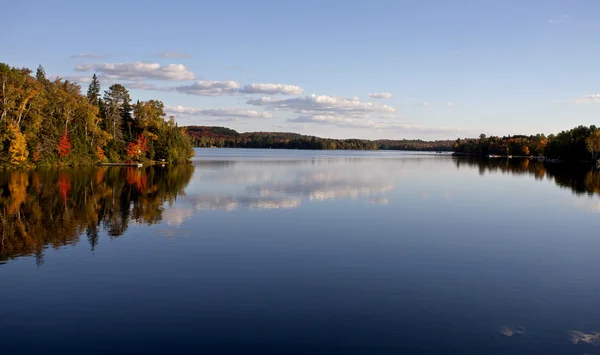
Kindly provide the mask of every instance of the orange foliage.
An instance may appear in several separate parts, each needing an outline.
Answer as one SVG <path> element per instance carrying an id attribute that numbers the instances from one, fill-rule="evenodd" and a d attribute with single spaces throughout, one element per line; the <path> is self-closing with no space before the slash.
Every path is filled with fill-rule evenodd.
<path id="1" fill-rule="evenodd" d="M 69 180 L 70 180 L 68 175 L 63 173 L 59 173 L 59 179 L 58 183 L 59 187 L 59 192 L 65 202 L 66 202 L 67 196 L 69 193 L 71 189 L 71 185 Z"/>
<path id="2" fill-rule="evenodd" d="M 140 133 L 138 137 L 136 141 L 137 142 L 131 142 L 128 144 L 127 153 L 128 156 L 134 158 L 139 158 L 144 156 L 148 149 L 147 146 L 147 140 L 144 134 Z"/>
<path id="3" fill-rule="evenodd" d="M 98 159 L 98 160 L 103 161 L 105 158 L 104 150 L 101 147 L 97 146 L 96 149 L 96 155 Z"/>
<path id="4" fill-rule="evenodd" d="M 59 149 L 58 147 L 59 152 L 59 156 L 62 158 L 68 156 L 71 150 L 71 142 L 69 138 L 66 130 L 65 130 L 59 142 Z"/>
<path id="5" fill-rule="evenodd" d="M 40 158 L 40 146 L 39 142 L 36 146 L 36 150 L 34 152 L 32 156 L 32 160 L 33 162 L 37 162 Z"/>
<path id="6" fill-rule="evenodd" d="M 96 171 L 96 177 L 95 181 L 97 185 L 101 183 L 104 179 L 104 176 L 105 170 L 101 168 Z"/>
<path id="7" fill-rule="evenodd" d="M 146 180 L 146 176 L 142 170 L 137 169 L 129 167 L 128 169 L 127 167 L 127 183 L 130 185 L 135 185 L 137 189 L 140 193 L 143 193 L 146 189 L 147 182 Z"/>

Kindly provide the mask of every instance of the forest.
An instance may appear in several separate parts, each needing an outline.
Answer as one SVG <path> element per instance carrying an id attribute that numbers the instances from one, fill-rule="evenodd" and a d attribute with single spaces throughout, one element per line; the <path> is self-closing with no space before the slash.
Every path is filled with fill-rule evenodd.
<path id="1" fill-rule="evenodd" d="M 538 156 L 543 156 L 547 158 L 573 162 L 597 159 L 597 154 L 600 150 L 600 129 L 593 125 L 589 127 L 581 126 L 547 136 L 540 134 L 529 136 L 523 136 L 487 137 L 483 134 L 477 139 L 457 139 L 452 146 L 454 152 L 463 154 L 484 156 L 493 155 Z"/>
<path id="2" fill-rule="evenodd" d="M 358 139 L 331 139 L 284 132 L 259 132 L 239 133 L 234 130 L 223 127 L 197 126 L 187 126 L 187 132 L 192 138 L 194 146 L 199 147 L 255 148 L 292 149 L 321 150 L 410 150 L 433 151 L 451 151 L 454 141 L 450 140 L 434 141 L 412 140 L 377 140 L 373 141 Z"/>
<path id="3" fill-rule="evenodd" d="M 149 162 L 162 160 L 171 163 L 187 162 L 193 155 L 191 139 L 175 122 L 174 118 L 165 119 L 164 106 L 162 102 L 155 100 L 133 102 L 128 91 L 122 84 L 113 84 L 102 94 L 101 85 L 95 73 L 87 90 L 87 95 L 83 95 L 79 84 L 58 78 L 51 80 L 47 78 L 43 67 L 38 67 L 35 73 L 28 68 L 15 68 L 0 62 L 0 168 L 22 168 L 91 165 L 104 162 Z"/>

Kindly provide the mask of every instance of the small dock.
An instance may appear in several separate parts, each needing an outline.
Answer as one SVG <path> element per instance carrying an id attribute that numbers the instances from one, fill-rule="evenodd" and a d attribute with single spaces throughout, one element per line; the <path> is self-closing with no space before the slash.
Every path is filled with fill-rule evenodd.
<path id="1" fill-rule="evenodd" d="M 124 166 L 137 167 L 141 167 L 144 165 L 141 163 L 99 163 L 98 166 Z"/>

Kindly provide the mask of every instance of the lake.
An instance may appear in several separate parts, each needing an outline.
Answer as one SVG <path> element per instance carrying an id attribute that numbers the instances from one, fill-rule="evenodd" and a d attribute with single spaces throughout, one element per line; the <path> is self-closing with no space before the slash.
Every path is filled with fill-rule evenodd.
<path id="1" fill-rule="evenodd" d="M 57 171 L 0 172 L 0 347 L 4 354 L 48 353 L 67 354 L 143 353 L 252 354 L 600 354 L 600 172 L 577 166 L 550 165 L 526 160 L 467 160 L 436 153 L 198 149 L 191 165 L 133 168 L 114 167 Z"/>

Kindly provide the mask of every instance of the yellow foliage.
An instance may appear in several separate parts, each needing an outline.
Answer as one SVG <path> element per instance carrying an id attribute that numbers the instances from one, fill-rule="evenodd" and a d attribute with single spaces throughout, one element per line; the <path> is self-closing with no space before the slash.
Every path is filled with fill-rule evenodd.
<path id="1" fill-rule="evenodd" d="M 26 193 L 29 183 L 27 174 L 21 172 L 15 171 L 11 172 L 8 186 L 10 193 L 10 202 L 8 210 L 10 214 L 14 214 L 18 212 L 22 203 L 26 202 Z"/>
<path id="2" fill-rule="evenodd" d="M 11 124 L 8 128 L 10 135 L 10 145 L 9 149 L 10 161 L 11 165 L 18 166 L 22 165 L 27 162 L 28 155 L 29 153 L 27 149 L 27 142 L 25 137 L 16 124 Z"/>

